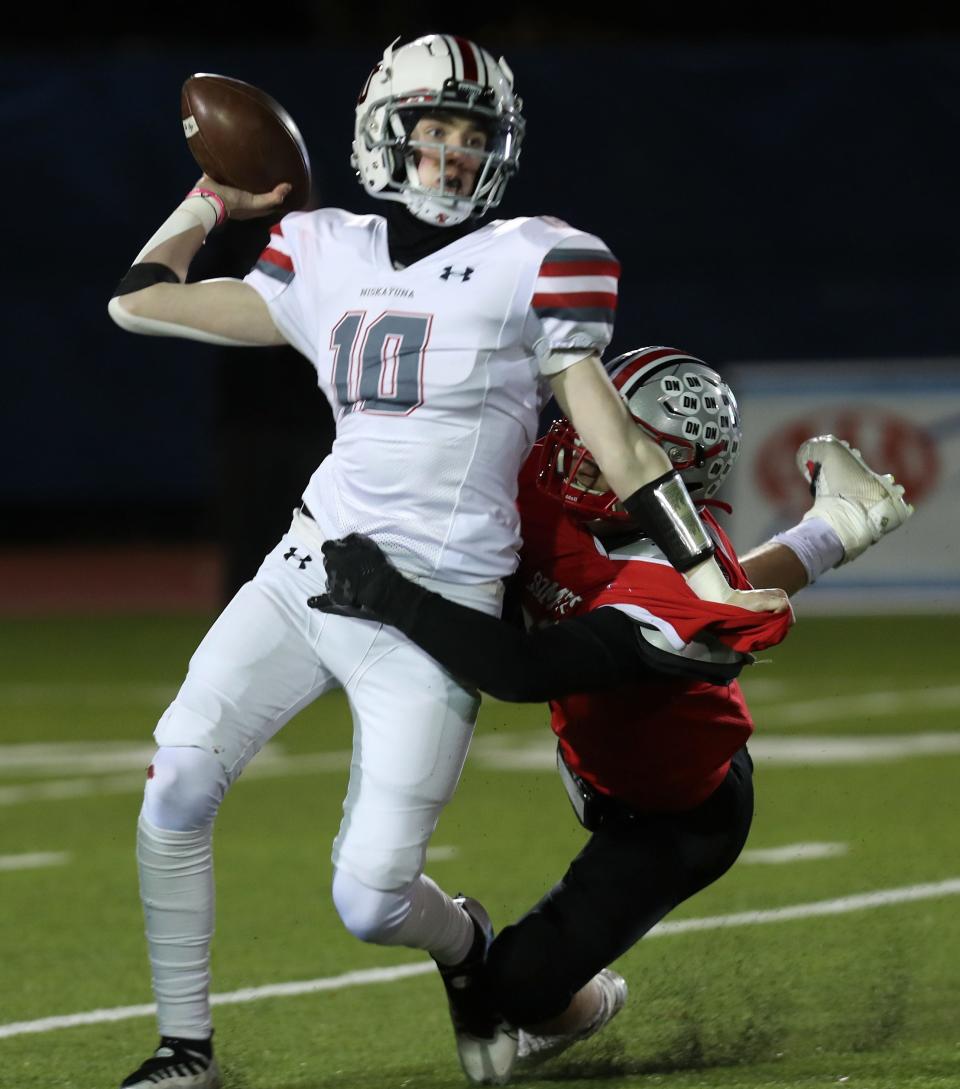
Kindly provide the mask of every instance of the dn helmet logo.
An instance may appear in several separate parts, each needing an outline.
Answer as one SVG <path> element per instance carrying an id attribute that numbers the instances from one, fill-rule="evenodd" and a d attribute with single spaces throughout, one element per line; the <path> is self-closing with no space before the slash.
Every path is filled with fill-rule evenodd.
<path id="1" fill-rule="evenodd" d="M 469 266 L 463 269 L 456 269 L 452 266 L 446 266 L 440 276 L 441 280 L 448 280 L 453 276 L 460 277 L 462 282 L 468 281 L 475 270 Z"/>

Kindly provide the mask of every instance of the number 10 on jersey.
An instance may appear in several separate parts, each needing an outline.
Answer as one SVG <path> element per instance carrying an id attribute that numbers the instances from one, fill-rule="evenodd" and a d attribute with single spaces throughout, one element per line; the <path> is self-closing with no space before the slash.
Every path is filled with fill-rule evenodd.
<path id="1" fill-rule="evenodd" d="M 331 333 L 330 347 L 334 354 L 332 381 L 340 407 L 339 413 L 359 411 L 387 414 L 408 415 L 423 403 L 423 364 L 433 319 L 432 315 L 388 311 L 367 322 L 367 311 L 352 311 L 344 314 Z"/>

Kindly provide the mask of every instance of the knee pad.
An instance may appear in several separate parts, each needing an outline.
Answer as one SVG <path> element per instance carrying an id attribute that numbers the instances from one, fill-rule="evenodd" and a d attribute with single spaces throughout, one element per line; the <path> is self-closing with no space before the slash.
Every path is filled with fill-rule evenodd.
<path id="1" fill-rule="evenodd" d="M 227 774 L 219 760 L 208 751 L 194 747 L 171 747 L 163 746 L 156 753 L 150 766 L 144 797 L 142 812 L 147 821 L 156 828 L 171 831 L 193 831 L 205 828 L 212 822 L 228 786 Z"/>
<path id="2" fill-rule="evenodd" d="M 412 902 L 410 885 L 398 890 L 385 891 L 372 888 L 364 884 L 348 872 L 337 868 L 333 876 L 332 894 L 334 905 L 347 930 L 362 941 L 385 945 L 398 944 L 396 938 L 411 910 Z"/>

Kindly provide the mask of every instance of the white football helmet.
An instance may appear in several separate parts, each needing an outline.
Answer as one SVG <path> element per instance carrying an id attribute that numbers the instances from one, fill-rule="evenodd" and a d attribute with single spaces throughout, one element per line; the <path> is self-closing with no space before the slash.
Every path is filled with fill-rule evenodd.
<path id="1" fill-rule="evenodd" d="M 520 99 L 513 92 L 513 75 L 503 58 L 496 62 L 490 53 L 464 38 L 447 35 L 428 35 L 394 49 L 396 42 L 390 45 L 368 78 L 358 100 L 352 159 L 362 185 L 375 198 L 401 201 L 420 221 L 454 227 L 472 216 L 481 216 L 500 202 L 508 179 L 516 170 L 524 128 Z M 470 116 L 488 136 L 485 150 L 473 152 L 482 160 L 472 194 L 445 188 L 446 145 L 410 140 L 410 134 L 418 119 L 433 110 Z M 440 189 L 421 185 L 417 164 L 420 150 L 427 149 L 440 160 Z"/>

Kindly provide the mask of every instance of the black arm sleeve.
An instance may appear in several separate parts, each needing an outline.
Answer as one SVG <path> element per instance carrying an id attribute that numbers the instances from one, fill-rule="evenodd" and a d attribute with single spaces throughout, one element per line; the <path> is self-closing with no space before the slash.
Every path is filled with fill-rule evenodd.
<path id="1" fill-rule="evenodd" d="M 727 685 L 740 668 L 705 666 L 655 649 L 643 638 L 638 624 L 623 612 L 607 607 L 528 632 L 408 583 L 415 594 L 404 593 L 406 608 L 394 610 L 389 622 L 397 626 L 444 667 L 470 685 L 503 700 L 514 702 L 539 702 L 581 692 L 611 688 L 630 681 L 663 680 L 666 674 Z"/>

